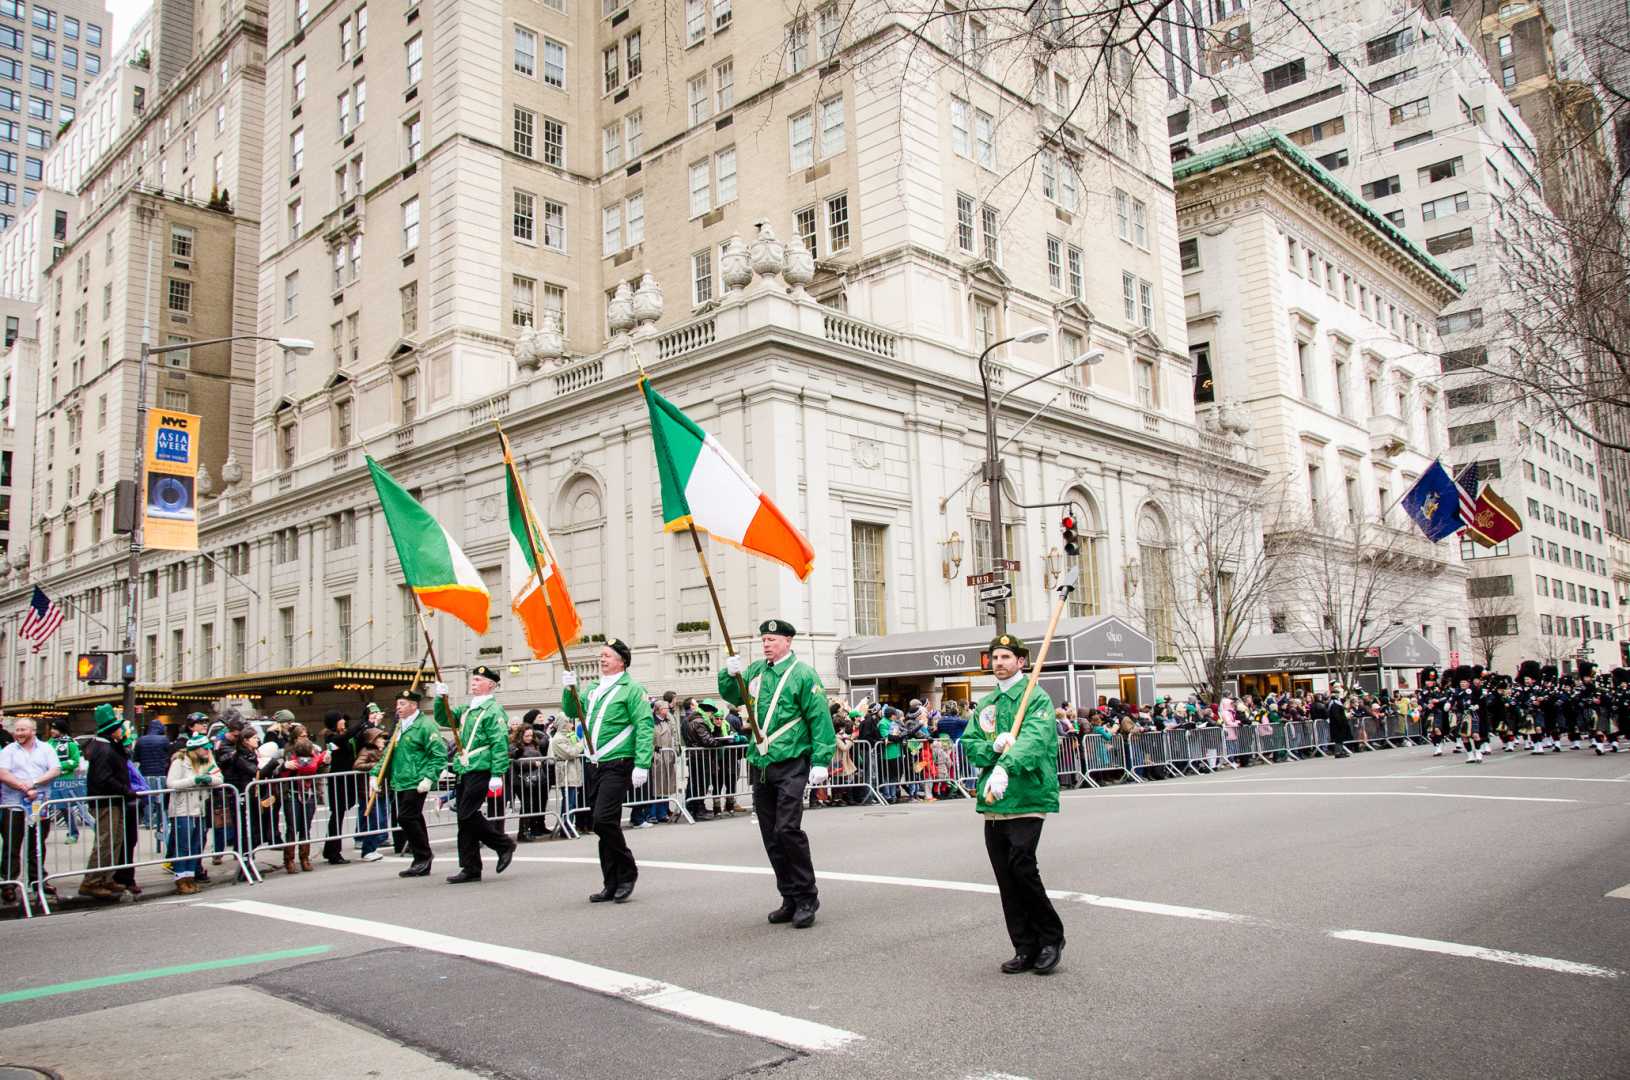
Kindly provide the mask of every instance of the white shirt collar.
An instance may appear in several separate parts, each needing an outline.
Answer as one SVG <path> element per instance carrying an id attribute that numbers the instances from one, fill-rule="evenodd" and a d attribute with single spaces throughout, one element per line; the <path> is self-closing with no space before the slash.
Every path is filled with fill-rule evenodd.
<path id="1" fill-rule="evenodd" d="M 1002 692 L 1006 692 L 1025 678 L 1025 673 L 1022 669 L 1008 679 L 1004 680 L 998 679 L 997 683 L 999 688 Z"/>
<path id="2" fill-rule="evenodd" d="M 473 708 L 484 704 L 493 700 L 494 695 L 490 693 L 488 694 L 480 695 L 470 698 L 469 707 Z"/>
<path id="3" fill-rule="evenodd" d="M 796 660 L 795 651 L 790 651 L 778 660 L 773 662 L 766 660 L 766 665 L 768 669 L 773 671 L 780 669 L 782 665 L 787 665 Z"/>

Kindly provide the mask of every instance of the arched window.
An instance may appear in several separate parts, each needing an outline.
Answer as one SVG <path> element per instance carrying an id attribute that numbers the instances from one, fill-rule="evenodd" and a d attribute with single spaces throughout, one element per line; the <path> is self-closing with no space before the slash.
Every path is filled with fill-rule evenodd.
<path id="1" fill-rule="evenodd" d="M 581 620 L 584 635 L 605 632 L 601 601 L 604 579 L 604 549 L 605 517 L 599 485 L 590 477 L 581 474 L 567 482 L 557 502 L 551 537 L 564 570 L 566 582 Z"/>
<path id="2" fill-rule="evenodd" d="M 1080 552 L 1075 563 L 1080 572 L 1076 590 L 1070 595 L 1068 615 L 1072 617 L 1090 617 L 1105 614 L 1102 584 L 1102 569 L 1105 546 L 1101 516 L 1095 499 L 1083 488 L 1072 488 L 1065 498 L 1074 504 Z"/>
<path id="3" fill-rule="evenodd" d="M 1165 515 L 1155 504 L 1145 504 L 1140 514 L 1138 524 L 1138 538 L 1145 630 L 1154 639 L 1157 655 L 1173 655 L 1175 651 L 1173 625 L 1175 592 L 1172 572 L 1170 532 Z"/>

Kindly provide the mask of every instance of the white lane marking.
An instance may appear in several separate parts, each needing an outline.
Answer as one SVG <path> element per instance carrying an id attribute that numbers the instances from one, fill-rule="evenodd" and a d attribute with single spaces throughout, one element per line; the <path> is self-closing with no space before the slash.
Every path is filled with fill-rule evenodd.
<path id="1" fill-rule="evenodd" d="M 1048 894 L 1051 899 L 1108 908 L 1206 921 L 1247 924 L 1259 921 L 1249 916 L 1187 906 L 1105 896 L 1075 891 L 1049 889 Z M 995 883 L 969 882 L 819 870 L 818 879 L 867 884 L 890 885 L 990 895 L 1000 895 Z M 673 870 L 767 876 L 773 873 L 770 867 L 642 860 L 639 866 Z M 513 861 L 599 865 L 598 858 L 578 857 L 535 857 L 519 856 Z"/>
<path id="2" fill-rule="evenodd" d="M 1627 885 L 1604 894 L 1606 898 L 1611 898 L 1630 899 L 1630 885 Z"/>
<path id="3" fill-rule="evenodd" d="M 1533 968 L 1566 974 L 1612 979 L 1619 979 L 1623 973 L 1613 969 L 1579 962 L 1431 939 L 1361 930 L 1336 930 L 1329 932 L 1329 936 L 1336 939 L 1428 952 Z"/>
<path id="4" fill-rule="evenodd" d="M 863 1040 L 863 1035 L 693 991 L 680 986 L 540 952 L 470 940 L 387 923 L 248 900 L 228 900 L 203 906 L 363 936 L 445 954 L 498 964 L 686 1018 L 808 1052 L 835 1051 Z"/>
<path id="5" fill-rule="evenodd" d="M 1399 773 L 1343 777 L 1331 776 L 1295 776 L 1280 774 L 1267 777 L 1215 779 L 1208 782 L 1216 785 L 1290 782 L 1328 783 L 1337 782 L 1344 783 L 1397 780 L 1417 780 L 1426 770 L 1415 773 Z M 1472 772 L 1432 775 L 1431 780 L 1480 780 L 1545 782 L 1556 781 L 1605 783 L 1624 783 L 1630 780 L 1630 776 L 1614 778 L 1528 775 L 1504 775 Z"/>
<path id="6" fill-rule="evenodd" d="M 1139 791 L 1113 792 L 1097 791 L 1061 796 L 1063 798 L 1126 799 L 1173 798 L 1228 798 L 1261 796 L 1265 797 L 1326 798 L 1353 797 L 1426 798 L 1543 803 L 1576 803 L 1580 800 L 1549 797 L 1529 797 L 1430 792 L 1392 791 L 1265 791 L 1217 792 L 1189 790 L 1169 790 L 1165 791 Z"/>

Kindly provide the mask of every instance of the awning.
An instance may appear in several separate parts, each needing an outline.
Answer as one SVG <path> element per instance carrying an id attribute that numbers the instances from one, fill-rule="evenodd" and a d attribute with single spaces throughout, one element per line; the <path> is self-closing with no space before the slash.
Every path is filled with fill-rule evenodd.
<path id="1" fill-rule="evenodd" d="M 331 664 L 264 672 L 254 672 L 172 684 L 138 684 L 135 689 L 136 704 L 144 711 L 157 712 L 189 705 L 203 705 L 225 698 L 308 697 L 319 692 L 371 692 L 383 686 L 409 685 L 420 670 L 408 665 L 373 665 Z M 7 717 L 58 718 L 91 711 L 100 704 L 121 704 L 124 696 L 121 685 L 96 687 L 90 692 L 53 699 L 20 701 L 3 706 Z"/>
<path id="2" fill-rule="evenodd" d="M 839 644 L 837 659 L 838 676 L 847 681 L 926 675 L 964 675 L 980 673 L 985 667 L 985 652 L 995 632 L 987 626 L 893 634 L 876 638 L 850 638 Z M 1153 665 L 1155 653 L 1153 640 L 1116 616 L 1061 620 L 1045 662 L 1047 666 L 1112 667 Z M 1039 649 L 1046 630 L 1046 622 L 1037 621 L 1010 625 L 1009 632 L 1024 639 L 1034 651 Z M 1042 658 L 1033 654 L 1032 661 L 1040 663 Z"/>
<path id="3" fill-rule="evenodd" d="M 1306 673 L 1329 671 L 1341 654 L 1330 651 L 1317 636 L 1300 633 L 1252 635 L 1245 641 L 1228 666 L 1227 674 Z M 1366 649 L 1347 653 L 1344 668 L 1416 668 L 1441 665 L 1441 655 L 1436 646 L 1417 631 L 1401 627 Z"/>

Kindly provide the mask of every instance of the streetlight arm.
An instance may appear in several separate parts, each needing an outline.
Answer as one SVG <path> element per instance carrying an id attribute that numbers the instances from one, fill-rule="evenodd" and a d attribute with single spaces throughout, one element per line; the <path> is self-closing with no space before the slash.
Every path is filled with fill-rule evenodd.
<path id="1" fill-rule="evenodd" d="M 1077 361 L 1073 359 L 1050 370 L 1027 379 L 1002 393 L 995 403 L 994 408 L 998 411 L 1009 396 L 1018 391 L 1036 383 L 1068 370 L 1076 365 Z"/>
<path id="2" fill-rule="evenodd" d="M 283 339 L 274 337 L 258 335 L 233 335 L 224 337 L 178 343 L 157 347 L 148 346 L 147 351 L 148 355 L 157 355 L 175 351 L 179 351 L 219 344 L 240 341 L 266 341 L 277 342 Z"/>

